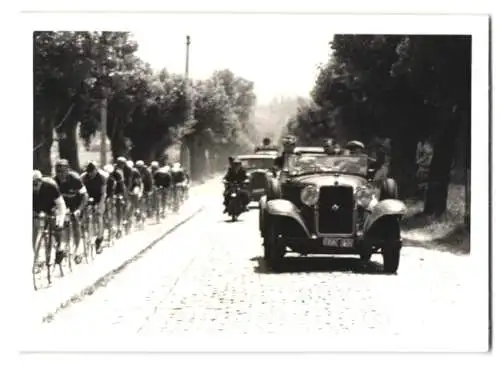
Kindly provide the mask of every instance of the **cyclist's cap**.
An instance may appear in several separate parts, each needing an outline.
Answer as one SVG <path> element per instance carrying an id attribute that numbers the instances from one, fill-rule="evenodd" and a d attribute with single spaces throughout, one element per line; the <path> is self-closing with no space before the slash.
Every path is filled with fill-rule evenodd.
<path id="1" fill-rule="evenodd" d="M 130 160 L 126 162 L 126 163 L 129 168 L 133 168 L 134 166 L 134 165 L 133 161 Z"/>
<path id="2" fill-rule="evenodd" d="M 159 168 L 159 163 L 157 161 L 153 161 L 152 163 L 151 161 L 151 168 Z"/>
<path id="3" fill-rule="evenodd" d="M 69 166 L 69 163 L 67 159 L 59 159 L 56 163 L 56 167 L 65 167 Z"/>
<path id="4" fill-rule="evenodd" d="M 33 181 L 37 180 L 41 180 L 42 178 L 42 173 L 38 170 L 33 170 Z"/>
<path id="5" fill-rule="evenodd" d="M 136 160 L 135 166 L 138 167 L 144 167 L 145 163 L 144 165 L 144 161 L 140 160 L 138 160 L 137 162 Z"/>
<path id="6" fill-rule="evenodd" d="M 121 156 L 117 158 L 117 163 L 126 163 L 126 161 L 125 157 Z"/>
<path id="7" fill-rule="evenodd" d="M 95 171 L 97 168 L 97 163 L 94 161 L 90 161 L 86 166 L 86 171 L 88 172 Z"/>
<path id="8" fill-rule="evenodd" d="M 112 173 L 114 170 L 114 168 L 112 164 L 107 164 L 104 166 L 104 170 L 108 173 Z"/>

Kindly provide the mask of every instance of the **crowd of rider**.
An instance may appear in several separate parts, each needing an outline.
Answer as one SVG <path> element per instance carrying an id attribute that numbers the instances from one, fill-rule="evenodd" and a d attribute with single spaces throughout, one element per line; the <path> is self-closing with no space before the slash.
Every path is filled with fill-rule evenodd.
<path id="1" fill-rule="evenodd" d="M 87 206 L 94 205 L 97 213 L 98 231 L 95 243 L 96 253 L 101 253 L 104 234 L 104 213 L 112 199 L 119 197 L 125 204 L 116 206 L 117 231 L 115 236 L 120 237 L 124 226 L 131 220 L 133 214 L 146 215 L 147 206 L 152 198 L 153 188 L 159 188 L 161 195 L 162 207 L 165 207 L 168 193 L 172 187 L 187 187 L 189 183 L 189 175 L 184 170 L 180 163 L 168 164 L 160 164 L 154 161 L 148 166 L 141 160 L 135 162 L 119 156 L 114 164 L 108 164 L 101 169 L 96 162 L 88 162 L 82 175 L 71 169 L 67 159 L 59 159 L 55 165 L 55 173 L 53 177 L 45 176 L 38 170 L 33 170 L 33 213 L 35 217 L 42 213 L 55 216 L 54 236 L 56 240 L 56 250 L 55 263 L 60 264 L 67 254 L 61 244 L 62 230 L 68 213 L 72 221 L 75 249 L 78 254 L 82 235 L 80 221 L 84 210 Z M 33 231 L 33 248 L 38 234 L 34 226 Z M 74 258 L 75 263 L 80 263 L 82 259 L 80 255 L 76 254 Z"/>

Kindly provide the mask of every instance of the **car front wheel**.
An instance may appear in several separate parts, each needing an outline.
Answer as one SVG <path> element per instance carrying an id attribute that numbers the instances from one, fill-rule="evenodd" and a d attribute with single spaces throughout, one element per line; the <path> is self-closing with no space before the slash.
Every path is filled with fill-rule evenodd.
<path id="1" fill-rule="evenodd" d="M 383 269 L 385 273 L 396 273 L 399 267 L 400 259 L 401 246 L 399 221 L 394 217 L 388 220 L 387 219 L 385 228 L 386 238 L 384 246 L 382 247 L 383 265 Z"/>
<path id="2" fill-rule="evenodd" d="M 275 220 L 269 220 L 269 222 L 266 226 L 264 237 L 264 257 L 267 267 L 273 271 L 277 271 L 279 268 L 282 262 L 285 250 L 284 246 L 278 238 L 278 233 L 277 226 Z"/>

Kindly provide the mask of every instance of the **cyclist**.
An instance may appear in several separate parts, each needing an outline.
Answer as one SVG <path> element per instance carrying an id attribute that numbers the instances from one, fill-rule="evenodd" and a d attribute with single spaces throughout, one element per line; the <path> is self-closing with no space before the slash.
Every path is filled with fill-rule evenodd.
<path id="1" fill-rule="evenodd" d="M 126 213 L 126 219 L 128 222 L 132 218 L 132 214 L 139 208 L 139 201 L 141 196 L 142 186 L 142 181 L 141 177 L 139 173 L 133 166 L 133 162 L 122 157 L 117 159 L 117 166 L 123 173 L 124 180 L 126 192 L 127 201 L 128 205 L 128 209 Z"/>
<path id="2" fill-rule="evenodd" d="M 172 186 L 174 190 L 174 199 L 175 199 L 180 197 L 175 197 L 180 193 L 181 197 L 185 195 L 188 180 L 183 168 L 180 163 L 176 162 L 172 166 L 170 173 L 172 178 Z"/>
<path id="3" fill-rule="evenodd" d="M 117 199 L 118 203 L 116 205 L 116 217 L 117 231 L 116 235 L 118 239 L 122 234 L 122 227 L 124 215 L 124 205 L 120 204 L 121 201 L 126 202 L 126 189 L 125 182 L 122 170 L 118 168 L 118 163 L 120 158 L 117 159 L 116 167 L 111 164 L 107 166 L 107 171 L 110 172 L 110 179 L 108 179 L 108 189 L 110 189 L 109 186 L 114 184 L 114 190 L 112 195 L 106 195 L 109 197 L 113 197 L 113 199 Z"/>
<path id="4" fill-rule="evenodd" d="M 65 255 L 64 251 L 61 247 L 61 237 L 66 211 L 66 205 L 64 200 L 55 181 L 48 177 L 43 177 L 41 172 L 38 170 L 33 170 L 33 209 L 34 215 L 38 216 L 41 212 L 50 215 L 55 211 L 55 222 L 54 235 L 56 242 L 56 254 L 55 263 L 60 265 Z M 33 250 L 35 250 L 36 239 L 38 235 L 38 225 L 33 225 Z"/>
<path id="5" fill-rule="evenodd" d="M 67 207 L 71 213 L 71 220 L 73 228 L 73 234 L 75 246 L 75 253 L 77 253 L 80 245 L 81 233 L 80 215 L 87 203 L 88 199 L 88 193 L 78 174 L 69 167 L 69 163 L 66 159 L 62 159 L 57 162 L 55 167 L 56 173 L 54 178 L 65 201 Z M 76 254 L 74 258 L 75 263 L 77 264 L 81 263 L 82 258 L 80 254 Z"/>
<path id="6" fill-rule="evenodd" d="M 135 166 L 141 177 L 142 182 L 143 186 L 143 209 L 142 207 L 143 213 L 149 212 L 151 198 L 153 182 L 152 174 L 148 168 L 142 160 L 138 160 L 135 165 Z"/>
<path id="7" fill-rule="evenodd" d="M 161 197 L 162 217 L 164 214 L 164 210 L 166 206 L 167 201 L 168 191 L 171 185 L 171 178 L 170 173 L 167 167 L 161 168 L 160 169 L 159 164 L 156 160 L 151 163 L 151 170 L 153 179 L 153 183 L 155 187 L 159 188 L 161 191 Z"/>
<path id="8" fill-rule="evenodd" d="M 98 234 L 95 243 L 96 253 L 99 254 L 103 251 L 101 246 L 104 236 L 104 216 L 107 188 L 107 181 L 108 177 L 107 173 L 98 169 L 96 162 L 92 161 L 87 164 L 85 171 L 81 176 L 81 179 L 88 193 L 89 197 L 93 199 L 93 204 L 98 209 L 96 210 L 98 225 Z"/>

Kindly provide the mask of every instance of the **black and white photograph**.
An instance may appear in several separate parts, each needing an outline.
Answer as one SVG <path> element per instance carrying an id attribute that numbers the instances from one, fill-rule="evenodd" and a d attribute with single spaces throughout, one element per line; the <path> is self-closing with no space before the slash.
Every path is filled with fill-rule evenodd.
<path id="1" fill-rule="evenodd" d="M 32 247 L 25 246 L 22 291 L 27 292 L 31 310 L 25 321 L 32 329 L 22 348 L 27 352 L 157 351 L 217 351 L 428 352 L 486 352 L 490 349 L 489 258 L 489 187 L 488 16 L 448 16 L 297 14 L 121 14 L 99 18 L 94 14 L 26 14 L 25 46 L 32 73 L 32 110 L 23 111 L 32 121 Z M 257 339 L 253 347 L 246 339 Z"/>

